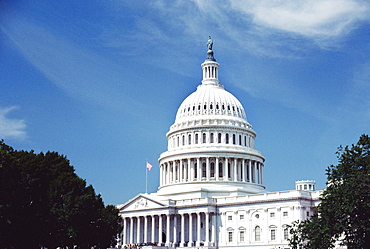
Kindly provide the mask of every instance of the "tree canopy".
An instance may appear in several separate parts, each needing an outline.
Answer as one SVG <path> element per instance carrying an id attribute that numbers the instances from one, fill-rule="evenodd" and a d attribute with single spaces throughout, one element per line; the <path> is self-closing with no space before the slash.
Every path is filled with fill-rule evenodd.
<path id="1" fill-rule="evenodd" d="M 120 220 L 117 209 L 111 205 L 105 206 L 100 195 L 96 194 L 94 189 L 91 185 L 87 186 L 86 181 L 77 176 L 75 170 L 66 157 L 55 152 L 39 153 L 15 150 L 0 140 L 0 248 L 36 248 L 45 247 L 49 248 L 77 246 L 81 248 L 106 248 L 114 243 L 114 239 L 120 228 Z"/>
<path id="2" fill-rule="evenodd" d="M 341 244 L 346 246 L 350 249 L 354 248 L 358 249 L 369 248 L 370 242 L 370 139 L 368 135 L 362 135 L 356 145 L 349 146 L 344 147 L 340 146 L 337 151 L 338 161 L 338 165 L 333 165 L 329 166 L 326 172 L 327 178 L 327 187 L 323 192 L 321 198 L 321 202 L 318 206 L 314 215 L 308 220 L 294 223 L 291 228 L 291 234 L 290 245 L 294 248 L 316 248 L 321 249 L 328 248 L 332 248 L 337 244 Z"/>

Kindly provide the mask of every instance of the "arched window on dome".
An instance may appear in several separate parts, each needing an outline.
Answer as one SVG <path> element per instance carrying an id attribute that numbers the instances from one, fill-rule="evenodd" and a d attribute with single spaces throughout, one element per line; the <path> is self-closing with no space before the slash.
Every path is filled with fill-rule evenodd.
<path id="1" fill-rule="evenodd" d="M 229 162 L 227 168 L 228 166 L 228 176 L 227 176 L 230 180 L 231 176 L 231 165 Z"/>
<path id="2" fill-rule="evenodd" d="M 189 134 L 188 137 L 188 144 L 191 145 L 191 134 Z"/>
<path id="3" fill-rule="evenodd" d="M 179 147 L 180 143 L 178 135 L 177 138 L 177 147 Z"/>
<path id="4" fill-rule="evenodd" d="M 219 108 L 219 104 L 217 102 L 216 106 L 216 110 L 220 109 Z"/>
<path id="5" fill-rule="evenodd" d="M 182 138 L 182 144 L 184 147 L 185 143 L 185 135 L 183 135 Z"/>
<path id="6" fill-rule="evenodd" d="M 222 106 L 222 110 L 225 110 L 225 107 L 223 103 Z"/>
<path id="7" fill-rule="evenodd" d="M 213 178 L 215 177 L 215 164 L 216 163 L 212 162 L 210 164 L 210 177 Z"/>
<path id="8" fill-rule="evenodd" d="M 214 143 L 214 133 L 210 133 L 210 143 Z"/>
<path id="9" fill-rule="evenodd" d="M 203 141 L 202 139 L 202 143 L 206 143 L 206 133 L 203 133 L 202 135 Z"/>
<path id="10" fill-rule="evenodd" d="M 222 134 L 220 133 L 218 133 L 218 143 L 221 143 L 222 139 Z"/>
<path id="11" fill-rule="evenodd" d="M 197 132 L 195 135 L 195 144 L 198 144 L 198 136 L 199 136 Z"/>
<path id="12" fill-rule="evenodd" d="M 206 178 L 206 163 L 204 163 L 206 162 L 202 163 L 202 178 Z"/>
<path id="13" fill-rule="evenodd" d="M 225 135 L 225 140 L 226 144 L 229 144 L 229 135 L 227 132 Z"/>
<path id="14" fill-rule="evenodd" d="M 222 179 L 223 175 L 223 163 L 221 162 L 220 161 L 218 167 L 219 165 L 219 177 L 221 177 Z"/>
<path id="15" fill-rule="evenodd" d="M 244 138 L 244 146 L 247 146 L 247 140 L 245 135 Z"/>
<path id="16" fill-rule="evenodd" d="M 210 107 L 211 111 L 213 108 L 213 104 L 211 102 Z"/>
<path id="17" fill-rule="evenodd" d="M 237 135 L 233 134 L 233 144 L 236 144 L 236 136 Z"/>
<path id="18" fill-rule="evenodd" d="M 243 136 L 239 135 L 239 145 L 242 145 L 242 137 Z"/>

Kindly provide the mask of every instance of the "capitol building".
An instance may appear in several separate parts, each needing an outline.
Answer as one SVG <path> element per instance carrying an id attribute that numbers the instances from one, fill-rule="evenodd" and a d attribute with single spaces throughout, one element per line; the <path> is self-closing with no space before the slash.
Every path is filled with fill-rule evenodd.
<path id="1" fill-rule="evenodd" d="M 118 242 L 122 246 L 138 244 L 161 248 L 258 248 L 265 249 L 288 248 L 289 226 L 294 221 L 307 219 L 313 214 L 314 208 L 319 202 L 320 191 L 315 190 L 315 181 L 296 181 L 294 190 L 275 192 L 266 191 L 264 179 L 265 159 L 262 153 L 255 148 L 256 133 L 247 119 L 246 111 L 240 101 L 225 89 L 218 78 L 220 64 L 215 60 L 211 39 L 208 44 L 207 56 L 202 65 L 202 80 L 196 91 L 190 94 L 179 106 L 174 123 L 170 127 L 166 135 L 168 142 L 167 150 L 159 156 L 160 174 L 158 192 L 148 194 L 141 193 L 118 207 L 122 218 L 123 229 Z"/>

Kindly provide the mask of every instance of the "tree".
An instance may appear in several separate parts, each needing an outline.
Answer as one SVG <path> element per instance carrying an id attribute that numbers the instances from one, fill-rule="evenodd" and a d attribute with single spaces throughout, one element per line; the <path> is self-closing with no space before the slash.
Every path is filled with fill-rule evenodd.
<path id="1" fill-rule="evenodd" d="M 320 198 L 321 201 L 316 210 L 315 214 L 308 220 L 293 224 L 290 231 L 292 235 L 290 241 L 290 245 L 294 248 L 299 248 L 299 246 L 306 248 L 333 248 L 336 243 L 340 243 L 350 249 L 354 248 L 358 249 L 365 248 L 369 248 L 370 242 L 370 139 L 368 135 L 362 135 L 356 145 L 352 145 L 351 148 L 339 146 L 337 154 L 339 164 L 329 166 L 326 172 L 327 178 L 327 187 Z"/>
<path id="2" fill-rule="evenodd" d="M 114 239 L 120 228 L 120 220 L 117 209 L 112 205 L 105 206 L 100 195 L 96 195 L 95 190 L 91 185 L 87 186 L 86 181 L 78 177 L 66 157 L 54 152 L 41 153 L 37 154 L 32 151 L 17 151 L 0 140 L 0 248 L 31 248 L 46 247 L 50 248 L 67 247 L 72 248 L 76 245 L 82 248 L 89 248 L 94 246 L 98 248 L 107 248 L 113 243 Z"/>

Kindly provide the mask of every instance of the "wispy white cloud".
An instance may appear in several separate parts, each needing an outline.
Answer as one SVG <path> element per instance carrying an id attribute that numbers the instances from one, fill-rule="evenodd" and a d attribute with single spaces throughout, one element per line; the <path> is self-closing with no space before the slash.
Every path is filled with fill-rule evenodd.
<path id="1" fill-rule="evenodd" d="M 370 7 L 369 3 L 364 1 L 346 0 L 316 0 L 312 1 L 298 0 L 283 0 L 269 1 L 265 0 L 259 1 L 249 1 L 231 0 L 232 7 L 247 16 L 252 16 L 253 20 L 255 24 L 287 32 L 294 33 L 313 38 L 322 37 L 334 37 L 346 34 L 351 31 L 358 21 L 369 19 Z"/>
<path id="2" fill-rule="evenodd" d="M 7 117 L 8 114 L 12 111 L 18 108 L 19 107 L 13 106 L 11 107 L 0 108 L 0 138 L 6 138 L 25 139 L 26 137 L 26 130 L 25 132 L 26 126 L 25 121 L 21 119 L 16 119 Z"/>

